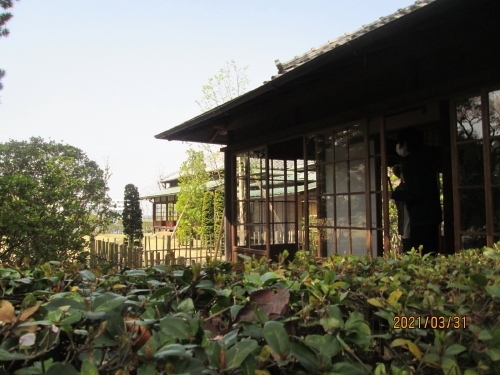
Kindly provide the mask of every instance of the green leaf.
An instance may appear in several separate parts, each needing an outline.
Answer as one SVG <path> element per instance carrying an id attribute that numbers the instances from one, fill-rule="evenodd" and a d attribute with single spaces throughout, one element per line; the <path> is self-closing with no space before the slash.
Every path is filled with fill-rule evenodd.
<path id="1" fill-rule="evenodd" d="M 86 311 L 84 314 L 85 317 L 91 320 L 96 320 L 103 319 L 105 315 L 105 312 L 101 311 L 102 312 L 98 312 Z"/>
<path id="2" fill-rule="evenodd" d="M 289 336 L 284 327 L 281 323 L 274 321 L 268 321 L 264 326 L 264 337 L 266 341 L 273 351 L 275 352 L 283 359 L 287 356 L 290 351 L 290 343 Z"/>
<path id="3" fill-rule="evenodd" d="M 78 373 L 74 367 L 70 364 L 64 364 L 59 362 L 55 362 L 46 373 L 46 375 L 63 375 L 61 374 L 68 375 L 78 375 Z"/>
<path id="4" fill-rule="evenodd" d="M 136 277 L 140 276 L 143 277 L 147 276 L 147 273 L 143 270 L 139 269 L 135 269 L 133 270 L 129 270 L 125 271 L 125 275 L 129 277 Z"/>
<path id="5" fill-rule="evenodd" d="M 43 374 L 43 370 L 41 368 L 33 366 L 29 367 L 27 367 L 16 370 L 14 374 L 17 375 L 39 375 Z"/>
<path id="6" fill-rule="evenodd" d="M 258 346 L 257 341 L 249 339 L 242 339 L 242 340 L 229 349 L 226 354 L 226 361 L 228 369 L 234 369 L 239 367 L 242 363 Z"/>
<path id="7" fill-rule="evenodd" d="M 182 312 L 188 314 L 193 314 L 195 310 L 195 307 L 192 299 L 191 298 L 187 298 L 180 303 L 177 308 L 177 311 Z"/>
<path id="8" fill-rule="evenodd" d="M 333 365 L 332 369 L 333 373 L 341 375 L 364 375 L 367 373 L 364 369 L 347 362 L 338 362 Z"/>
<path id="9" fill-rule="evenodd" d="M 46 310 L 50 311 L 54 311 L 59 310 L 60 307 L 66 306 L 70 306 L 70 308 L 81 311 L 87 311 L 86 307 L 82 303 L 70 298 L 57 298 L 59 299 L 54 299 L 43 306 Z"/>
<path id="10" fill-rule="evenodd" d="M 449 283 L 446 288 L 453 288 L 466 291 L 470 291 L 472 289 L 469 286 L 461 284 L 455 283 Z"/>
<path id="11" fill-rule="evenodd" d="M 189 326 L 182 318 L 170 316 L 166 316 L 160 320 L 160 328 L 162 332 L 172 337 L 177 339 L 184 340 L 189 339 Z"/>
<path id="12" fill-rule="evenodd" d="M 337 339 L 333 336 L 329 334 L 323 335 L 307 335 L 304 341 L 308 346 L 317 350 L 321 354 L 328 357 L 332 357 L 340 353 L 341 351 L 340 345 Z"/>
<path id="13" fill-rule="evenodd" d="M 4 349 L 0 349 L 0 361 L 8 361 L 23 360 L 27 358 L 28 357 L 24 354 L 16 352 L 12 352 L 12 353 Z"/>
<path id="14" fill-rule="evenodd" d="M 141 366 L 141 367 L 137 369 L 137 375 L 157 375 L 158 373 L 158 371 L 155 363 L 148 363 L 150 364 L 145 364 Z"/>
<path id="15" fill-rule="evenodd" d="M 333 317 L 324 317 L 320 319 L 320 323 L 323 327 L 326 332 L 331 332 L 340 327 L 340 321 L 337 319 Z"/>
<path id="16" fill-rule="evenodd" d="M 261 282 L 262 280 L 262 285 L 268 285 L 272 283 L 272 281 L 279 280 L 281 277 L 277 274 L 273 272 L 268 272 L 261 276 L 260 275 Z"/>
<path id="17" fill-rule="evenodd" d="M 500 285 L 495 285 L 493 286 L 486 286 L 485 289 L 487 292 L 489 294 L 494 297 L 499 298 L 500 298 Z"/>
<path id="18" fill-rule="evenodd" d="M 442 369 L 445 374 L 450 375 L 461 375 L 461 372 L 459 367 L 455 360 L 451 358 L 444 358 L 441 364 Z"/>
<path id="19" fill-rule="evenodd" d="M 234 319 L 235 319 L 239 312 L 244 306 L 245 305 L 233 305 L 230 309 L 231 318 Z"/>
<path id="20" fill-rule="evenodd" d="M 96 278 L 94 274 L 91 272 L 87 270 L 82 270 L 84 271 L 79 271 L 79 274 L 83 277 L 81 278 L 86 279 L 90 281 L 90 282 L 94 282 Z"/>
<path id="21" fill-rule="evenodd" d="M 244 276 L 245 281 L 249 283 L 253 284 L 257 286 L 262 286 L 262 282 L 260 274 L 255 272 L 253 273 L 245 273 Z"/>
<path id="22" fill-rule="evenodd" d="M 388 304 L 392 306 L 392 307 L 396 307 L 399 299 L 402 295 L 403 293 L 399 290 L 394 290 L 389 296 L 387 300 Z"/>
<path id="23" fill-rule="evenodd" d="M 157 299 L 158 299 L 173 290 L 170 286 L 167 286 L 159 288 L 151 295 L 150 300 Z"/>
<path id="24" fill-rule="evenodd" d="M 479 375 L 475 370 L 471 369 L 467 369 L 466 371 L 465 369 L 464 375 Z"/>
<path id="25" fill-rule="evenodd" d="M 191 357 L 191 353 L 187 351 L 186 350 L 183 345 L 177 344 L 168 344 L 161 348 L 155 353 L 154 358 L 161 358 L 175 356 L 173 357 L 189 358 Z"/>
<path id="26" fill-rule="evenodd" d="M 123 306 L 127 299 L 128 298 L 111 292 L 107 292 L 95 298 L 93 302 L 93 308 L 96 313 L 102 311 L 106 312 L 114 309 L 120 306 Z"/>
<path id="27" fill-rule="evenodd" d="M 487 285 L 488 281 L 487 277 L 482 274 L 475 274 L 471 276 L 471 280 L 477 285 L 483 287 L 484 287 Z"/>
<path id="28" fill-rule="evenodd" d="M 378 364 L 374 371 L 374 375 L 388 375 L 385 365 L 386 364 L 381 363 L 379 364 Z"/>
<path id="29" fill-rule="evenodd" d="M 367 300 L 368 303 L 376 307 L 383 308 L 384 306 L 382 302 L 377 298 L 372 298 Z"/>
<path id="30" fill-rule="evenodd" d="M 441 290 L 440 289 L 437 285 L 430 283 L 428 283 L 427 286 L 427 288 L 433 291 L 437 294 L 442 294 Z"/>
<path id="31" fill-rule="evenodd" d="M 463 346 L 458 344 L 453 344 L 448 347 L 447 347 L 445 351 L 445 355 L 452 356 L 454 356 L 461 353 L 466 350 L 466 347 Z"/>
<path id="32" fill-rule="evenodd" d="M 478 335 L 478 339 L 482 341 L 488 341 L 493 339 L 493 337 L 488 330 L 484 329 L 480 331 Z"/>
<path id="33" fill-rule="evenodd" d="M 490 348 L 485 350 L 486 354 L 490 357 L 490 359 L 495 362 L 497 361 L 500 361 L 500 348 Z"/>
<path id="34" fill-rule="evenodd" d="M 81 371 L 81 375 L 99 375 L 99 372 L 97 368 L 92 362 L 87 359 L 85 359 L 82 364 Z"/>
<path id="35" fill-rule="evenodd" d="M 317 373 L 319 370 L 319 360 L 316 354 L 310 350 L 310 349 L 299 343 L 291 342 L 290 347 L 291 355 L 297 359 L 301 364 L 303 366 L 311 373 Z"/>
<path id="36" fill-rule="evenodd" d="M 244 375 L 257 375 L 256 371 L 257 367 L 257 362 L 254 357 L 255 356 L 249 355 L 242 363 L 240 367 L 241 367 L 242 370 Z"/>

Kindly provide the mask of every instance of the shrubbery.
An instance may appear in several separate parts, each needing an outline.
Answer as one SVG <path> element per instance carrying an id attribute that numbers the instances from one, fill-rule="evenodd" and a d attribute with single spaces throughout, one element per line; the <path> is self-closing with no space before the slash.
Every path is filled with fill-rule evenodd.
<path id="1" fill-rule="evenodd" d="M 280 262 L 269 264 L 264 260 L 244 259 L 244 264 L 209 263 L 205 266 L 159 265 L 148 269 L 128 270 L 118 273 L 110 267 L 89 271 L 76 264 L 52 262 L 30 269 L 0 267 L 2 298 L 0 313 L 2 342 L 0 346 L 0 372 L 12 374 L 194 374 L 379 374 L 499 374 L 500 370 L 500 248 L 464 251 L 454 256 L 432 258 L 410 253 L 396 259 L 337 256 L 318 261 L 300 252 L 291 263 L 281 257 Z M 420 328 L 393 328 L 394 323 L 404 324 L 403 317 L 421 317 Z M 424 328 L 427 318 L 427 325 L 441 325 L 445 328 Z"/>

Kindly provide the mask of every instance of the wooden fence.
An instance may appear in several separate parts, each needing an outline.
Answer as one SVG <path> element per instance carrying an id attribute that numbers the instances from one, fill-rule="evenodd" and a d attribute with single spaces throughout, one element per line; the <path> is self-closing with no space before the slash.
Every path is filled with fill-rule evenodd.
<path id="1" fill-rule="evenodd" d="M 181 241 L 175 236 L 166 235 L 161 237 L 155 236 L 149 236 L 144 238 L 141 246 L 132 246 L 126 245 L 115 239 L 97 240 L 91 241 L 90 245 L 91 261 L 91 266 L 96 267 L 98 264 L 107 263 L 115 264 L 118 268 L 138 268 L 149 267 L 159 264 L 180 264 L 189 265 L 195 263 L 205 263 L 208 257 L 213 260 L 215 256 L 215 248 L 213 239 L 192 238 L 191 240 Z M 217 257 L 220 261 L 225 259 L 222 249 L 218 251 Z"/>

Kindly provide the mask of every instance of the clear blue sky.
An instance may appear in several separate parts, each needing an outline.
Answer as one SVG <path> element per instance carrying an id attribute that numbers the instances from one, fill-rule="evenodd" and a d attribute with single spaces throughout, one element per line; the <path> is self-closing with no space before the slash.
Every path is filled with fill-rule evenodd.
<path id="1" fill-rule="evenodd" d="M 130 182 L 139 187 L 140 194 L 153 193 L 159 176 L 175 172 L 185 157 L 186 144 L 154 139 L 155 135 L 201 113 L 195 101 L 201 97 L 201 86 L 230 60 L 234 59 L 239 66 L 248 66 L 249 89 L 254 89 L 277 72 L 274 60 L 286 61 L 315 47 L 411 4 L 414 0 L 271 0 L 43 0 L 19 0 L 11 11 L 14 16 L 7 25 L 11 33 L 9 37 L 0 39 L 0 68 L 7 71 L 0 94 L 0 141 L 23 140 L 36 136 L 64 142 L 80 148 L 103 167 L 108 162 L 111 168 L 110 194 L 113 199 L 123 199 L 124 186 Z"/>

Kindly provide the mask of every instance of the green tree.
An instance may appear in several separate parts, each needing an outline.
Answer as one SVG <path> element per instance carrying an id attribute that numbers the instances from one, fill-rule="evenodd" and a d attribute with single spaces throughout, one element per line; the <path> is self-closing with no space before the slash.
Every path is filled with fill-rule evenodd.
<path id="1" fill-rule="evenodd" d="M 44 141 L 42 138 L 32 138 L 28 141 L 11 141 L 0 144 L 0 259 L 4 261 L 27 257 L 36 262 L 42 259 L 49 260 L 61 260 L 75 257 L 83 251 L 87 244 L 83 236 L 91 236 L 104 231 L 112 221 L 114 215 L 110 210 L 107 182 L 109 178 L 108 170 L 103 171 L 95 162 L 91 161 L 83 151 L 70 145 Z"/>
<path id="2" fill-rule="evenodd" d="M 207 245 L 213 244 L 214 232 L 214 191 L 206 191 L 204 195 L 202 214 L 202 220 L 201 233 L 204 237 Z"/>
<path id="3" fill-rule="evenodd" d="M 4 13 L 0 13 L 0 37 L 5 37 L 9 35 L 9 31 L 5 26 L 6 23 L 12 18 L 12 14 L 8 12 L 2 12 Z M 0 7 L 5 10 L 11 8 L 13 5 L 13 1 L 11 0 L 0 0 Z M 3 86 L 1 82 L 1 80 L 5 75 L 5 71 L 0 69 L 0 90 L 2 90 Z"/>
<path id="4" fill-rule="evenodd" d="M 235 98 L 245 93 L 249 84 L 249 80 L 246 74 L 247 66 L 240 68 L 233 59 L 226 62 L 225 66 L 219 70 L 219 73 L 209 78 L 207 83 L 202 86 L 202 99 L 195 101 L 203 112 L 205 112 Z"/>
<path id="5" fill-rule="evenodd" d="M 187 153 L 188 157 L 181 165 L 179 175 L 179 181 L 180 191 L 176 205 L 177 212 L 180 214 L 177 230 L 181 238 L 190 238 L 196 234 L 201 234 L 202 230 L 202 209 L 206 185 L 209 180 L 209 174 L 206 169 L 206 164 L 204 159 L 204 155 L 202 151 L 196 151 L 188 148 Z"/>
<path id="6" fill-rule="evenodd" d="M 202 95 L 201 99 L 195 101 L 200 108 L 202 112 L 208 111 L 245 93 L 250 82 L 246 74 L 247 66 L 240 68 L 234 60 L 225 62 L 225 66 L 220 69 L 218 73 L 208 79 L 208 82 L 202 86 Z M 223 167 L 224 163 L 219 150 L 220 147 L 207 144 L 198 145 L 204 153 L 205 159 L 208 169 L 214 174 L 215 179 L 223 180 Z"/>
<path id="7" fill-rule="evenodd" d="M 124 208 L 122 213 L 123 231 L 126 236 L 126 239 L 129 244 L 140 245 L 143 236 L 142 219 L 142 211 L 140 207 L 138 188 L 132 184 L 125 185 L 124 200 Z"/>

